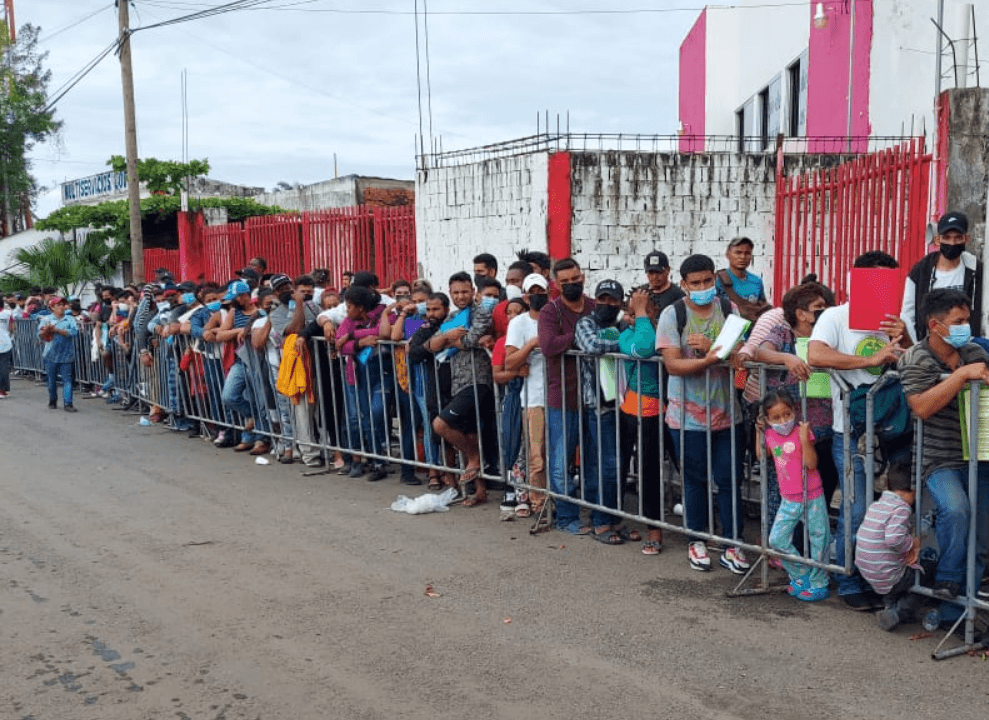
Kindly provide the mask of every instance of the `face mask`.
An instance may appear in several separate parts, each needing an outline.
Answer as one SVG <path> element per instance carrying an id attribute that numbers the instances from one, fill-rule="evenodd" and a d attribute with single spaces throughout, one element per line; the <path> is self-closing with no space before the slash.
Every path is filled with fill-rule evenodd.
<path id="1" fill-rule="evenodd" d="M 548 295 L 542 294 L 536 294 L 528 296 L 528 300 L 530 308 L 538 312 L 548 303 Z"/>
<path id="2" fill-rule="evenodd" d="M 712 303 L 716 294 L 716 288 L 712 286 L 712 287 L 705 290 L 690 292 L 690 301 L 699 306 L 706 306 Z"/>
<path id="3" fill-rule="evenodd" d="M 824 313 L 825 309 L 814 310 L 813 313 L 814 318 L 813 322 L 816 326 L 816 324 L 820 319 L 822 314 Z"/>
<path id="4" fill-rule="evenodd" d="M 192 305 L 196 302 L 195 293 L 184 293 L 182 296 L 182 300 L 184 304 L 188 305 Z"/>
<path id="5" fill-rule="evenodd" d="M 948 260 L 955 260 L 959 258 L 967 245 L 963 244 L 940 244 L 940 252 L 943 257 Z"/>
<path id="6" fill-rule="evenodd" d="M 296 304 L 295 300 L 293 299 L 288 302 L 288 308 L 290 311 L 294 311 Z"/>
<path id="7" fill-rule="evenodd" d="M 289 304 L 291 300 L 292 296 L 292 291 L 284 292 L 278 294 L 279 301 L 283 304 Z"/>
<path id="8" fill-rule="evenodd" d="M 790 435 L 794 429 L 796 422 L 796 418 L 792 418 L 785 423 L 779 424 L 770 424 L 771 429 L 782 437 L 786 437 Z"/>
<path id="9" fill-rule="evenodd" d="M 212 312 L 216 312 L 220 310 L 222 305 L 221 301 L 217 300 L 206 304 L 207 309 Z"/>
<path id="10" fill-rule="evenodd" d="M 583 283 L 567 283 L 562 285 L 561 290 L 563 297 L 570 302 L 575 302 L 581 298 L 584 288 Z"/>
<path id="11" fill-rule="evenodd" d="M 314 299 L 314 294 L 310 293 L 309 293 L 304 296 L 304 301 L 306 302 L 310 302 Z"/>
<path id="12" fill-rule="evenodd" d="M 490 297 L 482 297 L 480 301 L 480 306 L 484 309 L 488 311 L 492 311 L 498 303 L 498 299 Z"/>
<path id="13" fill-rule="evenodd" d="M 160 311 L 164 311 L 170 309 L 171 305 L 170 301 L 165 301 L 158 303 L 158 308 Z"/>
<path id="14" fill-rule="evenodd" d="M 475 274 L 473 277 L 475 287 L 480 287 L 481 282 L 485 280 L 489 276 L 485 275 Z"/>
<path id="15" fill-rule="evenodd" d="M 594 313 L 596 318 L 600 325 L 605 326 L 610 326 L 614 324 L 618 317 L 620 311 L 620 307 L 611 305 L 604 305 L 600 304 L 595 307 Z"/>
<path id="16" fill-rule="evenodd" d="M 970 342 L 972 335 L 971 328 L 969 324 L 957 325 L 948 326 L 949 335 L 943 338 L 949 345 L 955 348 L 959 348 Z"/>
<path id="17" fill-rule="evenodd" d="M 512 300 L 519 299 L 523 297 L 523 293 L 521 289 L 517 286 L 513 285 L 508 285 L 505 290 L 506 299 L 510 301 Z"/>
<path id="18" fill-rule="evenodd" d="M 416 309 L 417 315 L 421 316 L 425 316 L 427 311 L 427 302 L 421 302 L 416 305 Z"/>

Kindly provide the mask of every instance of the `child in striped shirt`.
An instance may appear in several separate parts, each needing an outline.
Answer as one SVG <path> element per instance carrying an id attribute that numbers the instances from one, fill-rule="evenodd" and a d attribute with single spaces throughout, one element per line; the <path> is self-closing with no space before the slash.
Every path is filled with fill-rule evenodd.
<path id="1" fill-rule="evenodd" d="M 917 564 L 920 545 L 919 538 L 912 534 L 912 510 L 916 497 L 911 480 L 911 467 L 909 462 L 898 462 L 890 467 L 887 482 L 888 489 L 868 509 L 856 537 L 855 564 L 861 575 L 883 599 L 885 608 L 877 613 L 878 623 L 883 630 L 891 630 L 901 622 L 911 620 L 920 606 L 921 597 L 910 593 L 915 574 L 906 571 Z"/>

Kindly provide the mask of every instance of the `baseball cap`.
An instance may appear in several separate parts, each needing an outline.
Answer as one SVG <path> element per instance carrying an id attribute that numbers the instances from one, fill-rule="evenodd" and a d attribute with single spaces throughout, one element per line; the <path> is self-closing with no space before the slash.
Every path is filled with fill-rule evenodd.
<path id="1" fill-rule="evenodd" d="M 235 280 L 228 285 L 227 292 L 223 299 L 224 302 L 232 301 L 236 297 L 243 294 L 250 294 L 251 290 L 247 283 L 241 280 Z"/>
<path id="2" fill-rule="evenodd" d="M 197 290 L 197 286 L 195 282 L 191 281 L 183 281 L 182 283 L 178 284 L 177 289 L 181 292 L 185 293 L 190 292 L 194 292 Z"/>
<path id="3" fill-rule="evenodd" d="M 523 292 L 528 292 L 532 287 L 536 286 L 540 287 L 544 290 L 548 288 L 548 282 L 541 274 L 533 273 L 528 275 L 524 278 L 522 286 Z"/>
<path id="4" fill-rule="evenodd" d="M 646 256 L 644 263 L 645 270 L 649 271 L 666 270 L 670 267 L 668 258 L 665 253 L 658 251 L 653 251 Z"/>
<path id="5" fill-rule="evenodd" d="M 754 248 L 754 242 L 750 238 L 743 236 L 739 236 L 731 239 L 728 244 L 728 249 L 739 245 L 746 244 Z"/>
<path id="6" fill-rule="evenodd" d="M 286 274 L 274 274 L 269 279 L 269 284 L 272 289 L 276 290 L 283 285 L 292 283 L 291 279 Z"/>
<path id="7" fill-rule="evenodd" d="M 614 280 L 604 280 L 597 285 L 594 295 L 595 298 L 605 295 L 612 297 L 620 301 L 624 299 L 624 291 L 622 285 L 618 282 Z"/>
<path id="8" fill-rule="evenodd" d="M 174 294 L 179 292 L 179 287 L 173 284 L 168 284 L 163 287 L 163 295 L 167 295 Z"/>
<path id="9" fill-rule="evenodd" d="M 63 297 L 57 296 L 53 296 L 49 299 L 48 304 L 50 307 L 58 304 L 65 303 L 69 302 Z"/>
<path id="10" fill-rule="evenodd" d="M 956 211 L 950 211 L 942 215 L 938 222 L 937 229 L 938 235 L 943 235 L 952 230 L 957 231 L 963 234 L 967 234 L 969 225 L 967 216 L 963 213 Z"/>
<path id="11" fill-rule="evenodd" d="M 260 277 L 255 268 L 251 267 L 247 267 L 243 269 L 235 272 L 235 274 L 246 280 L 257 282 L 259 281 Z"/>

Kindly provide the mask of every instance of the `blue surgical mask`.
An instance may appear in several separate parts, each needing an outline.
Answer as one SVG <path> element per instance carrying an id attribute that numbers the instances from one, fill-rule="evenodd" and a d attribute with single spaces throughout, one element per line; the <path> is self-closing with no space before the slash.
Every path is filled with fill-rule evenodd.
<path id="1" fill-rule="evenodd" d="M 287 305 L 289 311 L 294 311 L 296 304 L 295 300 L 294 299 L 289 301 L 288 306 Z"/>
<path id="2" fill-rule="evenodd" d="M 191 293 L 184 293 L 182 296 L 182 302 L 186 305 L 191 305 L 195 303 L 196 299 L 195 294 L 190 292 Z"/>
<path id="3" fill-rule="evenodd" d="M 716 288 L 712 286 L 712 287 L 705 290 L 690 292 L 690 298 L 691 302 L 699 306 L 706 306 L 712 303 L 716 294 Z"/>
<path id="4" fill-rule="evenodd" d="M 416 311 L 419 316 L 425 316 L 427 311 L 427 302 L 421 302 L 416 305 Z"/>
<path id="5" fill-rule="evenodd" d="M 480 306 L 484 309 L 488 311 L 492 311 L 496 307 L 499 302 L 497 298 L 489 297 L 482 297 L 480 302 Z"/>
<path id="6" fill-rule="evenodd" d="M 950 345 L 955 348 L 959 348 L 970 342 L 972 335 L 970 324 L 956 325 L 947 326 L 950 334 L 943 339 Z"/>
<path id="7" fill-rule="evenodd" d="M 779 435 L 783 437 L 788 437 L 793 432 L 796 422 L 796 418 L 792 418 L 785 423 L 779 424 L 770 424 L 770 428 Z"/>
<path id="8" fill-rule="evenodd" d="M 220 310 L 222 305 L 221 301 L 217 300 L 206 304 L 207 309 L 212 312 L 216 312 Z"/>

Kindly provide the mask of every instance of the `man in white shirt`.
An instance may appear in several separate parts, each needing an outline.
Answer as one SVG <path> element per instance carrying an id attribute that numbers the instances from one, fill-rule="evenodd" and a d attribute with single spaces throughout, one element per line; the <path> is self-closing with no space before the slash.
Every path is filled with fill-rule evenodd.
<path id="1" fill-rule="evenodd" d="M 902 319 L 892 317 L 882 325 L 882 331 L 866 332 L 849 329 L 849 302 L 825 310 L 814 326 L 808 349 L 808 364 L 813 367 L 834 369 L 851 388 L 873 385 L 882 373 L 884 366 L 896 363 L 903 350 L 900 343 L 910 345 Z M 848 488 L 844 470 L 846 436 L 852 450 L 854 499 L 851 505 L 851 518 L 846 517 L 844 501 L 839 510 L 836 532 L 836 561 L 838 565 L 845 565 L 845 536 L 855 537 L 873 497 L 873 488 L 867 488 L 863 459 L 857 450 L 859 438 L 845 427 L 841 390 L 838 383 L 831 382 L 834 436 L 832 454 L 838 473 L 843 497 L 847 497 Z M 868 611 L 877 605 L 877 597 L 868 591 L 868 586 L 857 572 L 851 575 L 838 575 L 838 593 L 850 608 Z M 886 253 L 874 251 L 863 254 L 854 261 L 854 268 L 898 268 L 898 262 Z"/>
<path id="2" fill-rule="evenodd" d="M 0 399 L 4 399 L 9 395 L 10 387 L 10 374 L 13 356 L 12 328 L 17 306 L 14 296 L 10 293 L 5 299 L 5 304 L 0 307 Z"/>
<path id="3" fill-rule="evenodd" d="M 529 486 L 546 488 L 545 453 L 545 358 L 539 349 L 538 328 L 539 313 L 548 300 L 548 281 L 541 274 L 533 273 L 524 278 L 522 289 L 530 311 L 514 318 L 509 322 L 505 345 L 506 357 L 505 366 L 507 370 L 516 370 L 528 363 L 529 369 L 522 392 L 522 403 L 526 410 L 526 424 L 528 435 L 528 481 Z M 530 496 L 530 506 L 532 511 L 538 514 L 542 509 L 545 499 L 544 493 L 532 492 Z"/>
<path id="4" fill-rule="evenodd" d="M 937 226 L 939 249 L 923 258 L 911 268 L 905 283 L 901 315 L 911 339 L 915 343 L 927 336 L 926 318 L 918 317 L 917 309 L 923 306 L 924 300 L 930 291 L 936 289 L 958 289 L 969 297 L 972 334 L 977 337 L 982 335 L 981 320 L 982 298 L 982 263 L 976 256 L 965 249 L 969 239 L 969 224 L 967 216 L 957 211 L 950 211 L 941 216 Z"/>

